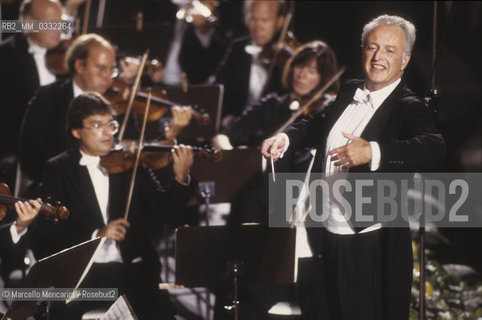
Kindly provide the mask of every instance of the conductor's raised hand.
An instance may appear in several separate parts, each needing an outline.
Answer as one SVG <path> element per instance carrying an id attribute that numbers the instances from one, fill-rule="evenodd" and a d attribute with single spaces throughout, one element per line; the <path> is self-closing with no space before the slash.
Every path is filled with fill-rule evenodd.
<path id="1" fill-rule="evenodd" d="M 284 149 L 285 149 L 286 141 L 285 137 L 281 134 L 277 134 L 279 135 L 274 136 L 263 141 L 261 149 L 261 152 L 265 158 L 270 159 L 272 158 L 276 162 L 280 157 Z"/>
<path id="2" fill-rule="evenodd" d="M 174 146 L 171 152 L 173 159 L 173 168 L 175 179 L 179 182 L 184 183 L 188 183 L 189 179 L 189 175 L 190 169 L 193 163 L 193 149 L 189 146 L 181 145 Z"/>
<path id="3" fill-rule="evenodd" d="M 98 237 L 107 237 L 108 239 L 112 239 L 116 241 L 120 241 L 124 240 L 127 232 L 127 228 L 131 225 L 130 224 L 126 219 L 120 218 L 109 222 L 104 228 L 100 229 L 98 233 L 97 234 Z"/>

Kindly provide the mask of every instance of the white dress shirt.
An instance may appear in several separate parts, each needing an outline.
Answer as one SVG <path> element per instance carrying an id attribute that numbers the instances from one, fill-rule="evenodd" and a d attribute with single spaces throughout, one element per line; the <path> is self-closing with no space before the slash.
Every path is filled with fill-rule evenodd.
<path id="1" fill-rule="evenodd" d="M 80 151 L 82 156 L 79 162 L 79 165 L 86 166 L 91 180 L 102 215 L 103 221 L 107 225 L 109 220 L 108 215 L 109 182 L 109 178 L 106 170 L 99 165 L 100 157 L 87 155 L 81 149 Z M 96 256 L 95 263 L 119 262 L 123 262 L 122 259 L 119 247 L 116 241 L 112 239 L 107 239 L 101 249 L 101 252 Z M 95 230 L 92 235 L 92 239 L 96 237 L 99 230 Z"/>
<path id="2" fill-rule="evenodd" d="M 82 94 L 83 92 L 84 94 L 84 90 L 82 90 L 76 83 L 74 79 L 72 82 L 73 82 L 73 97 L 75 98 Z"/>
<path id="3" fill-rule="evenodd" d="M 349 169 L 345 169 L 340 166 L 335 166 L 328 152 L 336 148 L 346 145 L 352 141 L 343 136 L 342 131 L 359 137 L 376 111 L 399 83 L 402 79 L 398 79 L 397 81 L 379 90 L 370 92 L 365 86 L 363 90 L 357 89 L 353 101 L 347 107 L 332 128 L 328 136 L 326 145 L 324 163 L 324 171 L 327 177 L 339 173 L 347 173 Z M 324 227 L 332 233 L 343 234 L 355 234 L 353 226 L 345 218 L 338 204 L 330 199 L 324 204 L 324 208 L 328 213 L 327 218 L 324 222 Z M 372 171 L 378 169 L 381 156 L 378 143 L 374 142 L 370 142 L 372 153 L 372 159 L 370 165 Z M 381 228 L 381 224 L 377 223 L 361 231 L 361 233 L 372 231 Z"/>
<path id="4" fill-rule="evenodd" d="M 251 105 L 260 99 L 261 95 L 266 83 L 268 76 L 268 72 L 267 70 L 258 59 L 261 50 L 255 50 L 250 53 L 252 57 L 250 69 L 249 92 L 247 101 L 247 105 Z M 253 44 L 249 45 L 251 46 L 247 46 L 247 48 L 252 48 L 257 47 Z"/>
<path id="5" fill-rule="evenodd" d="M 48 70 L 46 66 L 46 62 L 45 58 L 47 50 L 48 49 L 40 47 L 33 43 L 29 37 L 27 37 L 27 41 L 29 46 L 28 51 L 33 56 L 36 66 L 39 78 L 40 87 L 51 83 L 55 81 L 56 79 L 55 75 Z"/>

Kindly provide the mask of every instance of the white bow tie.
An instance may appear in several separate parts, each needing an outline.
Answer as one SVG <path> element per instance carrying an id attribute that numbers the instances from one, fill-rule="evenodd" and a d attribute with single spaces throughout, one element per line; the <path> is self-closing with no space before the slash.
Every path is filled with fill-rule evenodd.
<path id="1" fill-rule="evenodd" d="M 371 101 L 371 99 L 370 94 L 358 88 L 357 89 L 353 98 L 353 100 L 358 102 L 359 103 L 369 104 Z"/>
<path id="2" fill-rule="evenodd" d="M 245 52 L 251 55 L 256 55 L 260 53 L 263 49 L 262 47 L 253 44 L 249 44 L 245 46 Z"/>
<path id="3" fill-rule="evenodd" d="M 95 166 L 99 165 L 100 161 L 100 157 L 98 156 L 94 156 L 82 155 L 82 156 L 79 162 L 79 165 L 84 166 L 88 166 L 95 165 Z"/>
<path id="4" fill-rule="evenodd" d="M 33 55 L 45 55 L 47 51 L 47 50 L 48 49 L 44 48 L 34 45 L 30 45 L 28 49 L 28 52 Z"/>

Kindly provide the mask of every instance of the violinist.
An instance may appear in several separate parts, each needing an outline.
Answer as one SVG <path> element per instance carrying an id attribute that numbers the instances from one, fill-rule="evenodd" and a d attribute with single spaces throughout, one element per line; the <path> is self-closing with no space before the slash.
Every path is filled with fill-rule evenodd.
<path id="1" fill-rule="evenodd" d="M 107 240 L 89 272 L 80 287 L 89 288 L 119 288 L 119 294 L 125 294 L 140 319 L 173 319 L 173 309 L 166 294 L 157 289 L 160 278 L 160 266 L 159 259 L 149 239 L 150 231 L 160 231 L 162 223 L 171 222 L 177 219 L 176 214 L 184 207 L 194 190 L 189 171 L 193 161 L 193 153 L 191 148 L 182 146 L 175 147 L 172 152 L 174 174 L 175 178 L 165 190 L 161 190 L 149 170 L 138 167 L 128 220 L 123 217 L 130 180 L 130 171 L 109 175 L 104 168 L 99 165 L 100 157 L 108 154 L 113 146 L 114 135 L 118 129 L 118 124 L 115 120 L 113 110 L 105 99 L 97 93 L 90 92 L 81 94 L 73 100 L 67 115 L 67 128 L 73 147 L 48 162 L 43 180 L 44 192 L 67 206 L 70 210 L 70 218 L 57 224 L 37 224 L 35 236 L 39 240 L 33 250 L 38 258 L 90 239 L 105 236 Z M 83 312 L 99 307 L 96 302 L 76 302 L 52 309 L 51 319 L 80 319 Z"/>
<path id="2" fill-rule="evenodd" d="M 329 45 L 321 41 L 311 41 L 301 46 L 286 64 L 282 78 L 282 83 L 288 93 L 280 95 L 274 92 L 267 95 L 244 110 L 242 115 L 235 120 L 232 127 L 225 131 L 226 137 L 216 137 L 214 141 L 217 148 L 225 149 L 240 145 L 259 146 L 264 139 L 277 131 L 290 116 L 328 82 L 336 73 L 338 68 L 336 56 Z M 321 107 L 325 108 L 324 103 L 328 104 L 335 99 L 340 82 L 336 81 L 312 107 L 307 109 L 309 113 L 318 111 Z M 223 145 L 222 140 L 227 143 Z"/>
<path id="3" fill-rule="evenodd" d="M 65 133 L 66 113 L 73 98 L 78 96 L 85 91 L 94 91 L 102 94 L 112 85 L 112 77 L 116 74 L 115 51 L 113 45 L 105 39 L 95 34 L 89 34 L 78 37 L 71 47 L 67 54 L 66 61 L 71 77 L 40 88 L 30 102 L 21 129 L 19 143 L 19 158 L 22 170 L 27 175 L 36 182 L 40 182 L 42 178 L 43 167 L 48 159 L 67 149 L 70 145 Z"/>
<path id="4" fill-rule="evenodd" d="M 281 84 L 281 75 L 277 73 L 272 75 L 268 84 L 266 82 L 268 75 L 268 69 L 258 58 L 264 47 L 272 45 L 285 20 L 287 12 L 287 2 L 280 0 L 275 1 L 249 0 L 245 1 L 244 12 L 245 20 L 249 30 L 249 36 L 238 38 L 234 40 L 228 49 L 218 69 L 216 82 L 224 84 L 224 96 L 222 116 L 222 125 L 227 128 L 235 116 L 239 116 L 247 105 L 251 105 L 266 93 L 274 91 L 278 92 L 282 91 Z"/>
<path id="5" fill-rule="evenodd" d="M 20 135 L 19 148 L 19 157 L 22 170 L 35 182 L 41 182 L 43 168 L 48 159 L 64 151 L 71 146 L 65 132 L 66 114 L 72 99 L 87 91 L 92 91 L 103 94 L 110 88 L 113 82 L 113 77 L 118 74 L 115 58 L 115 50 L 113 45 L 101 36 L 94 34 L 86 34 L 77 38 L 67 52 L 66 61 L 71 77 L 40 88 L 31 101 L 24 119 Z M 127 127 L 126 138 L 137 138 L 138 130 L 135 124 L 131 121 Z M 182 110 L 173 114 L 175 125 L 178 118 L 174 116 L 190 112 Z M 171 126 L 176 128 L 178 133 L 180 124 Z"/>
<path id="6" fill-rule="evenodd" d="M 60 40 L 60 33 L 56 32 L 33 32 L 35 33 L 16 34 L 8 38 L 0 44 L 0 138 L 0 178 L 12 187 L 14 183 L 17 158 L 17 143 L 22 120 L 29 100 L 34 94 L 39 86 L 51 83 L 57 78 L 46 69 L 45 56 L 47 49 L 57 46 Z M 62 6 L 58 0 L 26 0 L 21 3 L 19 21 L 40 20 L 61 20 Z"/>

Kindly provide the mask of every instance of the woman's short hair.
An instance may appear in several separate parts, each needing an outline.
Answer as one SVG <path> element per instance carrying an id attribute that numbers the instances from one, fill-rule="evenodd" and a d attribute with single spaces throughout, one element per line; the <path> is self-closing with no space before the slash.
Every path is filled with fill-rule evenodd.
<path id="1" fill-rule="evenodd" d="M 282 85 L 288 90 L 293 90 L 293 70 L 295 66 L 303 66 L 309 64 L 314 59 L 317 64 L 317 70 L 321 78 L 320 83 L 313 91 L 314 92 L 321 88 L 337 73 L 338 69 L 336 56 L 330 46 L 322 41 L 316 40 L 307 43 L 298 48 L 288 61 L 285 66 L 282 77 Z M 330 87 L 327 91 L 335 93 L 339 90 L 339 81 L 337 80 Z"/>

